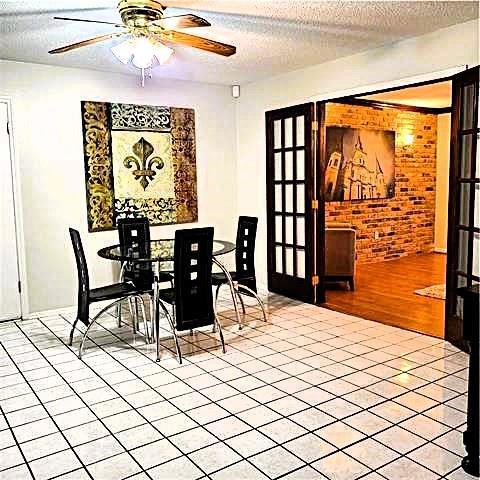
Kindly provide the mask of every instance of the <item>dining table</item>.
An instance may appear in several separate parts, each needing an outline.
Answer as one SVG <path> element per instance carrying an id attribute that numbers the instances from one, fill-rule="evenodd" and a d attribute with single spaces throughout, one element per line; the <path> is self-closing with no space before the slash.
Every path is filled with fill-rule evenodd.
<path id="1" fill-rule="evenodd" d="M 130 246 L 126 246 L 119 244 L 108 246 L 103 248 L 98 251 L 98 255 L 102 258 L 109 260 L 120 262 L 122 266 L 120 275 L 121 279 L 126 265 L 134 263 L 148 263 L 152 264 L 153 274 L 153 312 L 154 334 L 158 337 L 160 328 L 160 318 L 159 297 L 160 285 L 159 276 L 160 272 L 170 273 L 174 273 L 174 260 L 175 240 L 171 238 L 135 243 Z M 225 255 L 234 251 L 236 247 L 235 243 L 229 241 L 214 239 L 212 257 L 213 263 L 225 274 L 231 294 L 237 321 L 241 327 L 242 323 L 239 312 L 233 280 L 228 270 L 218 257 Z M 159 342 L 157 342 L 157 348 L 156 355 L 159 362 L 160 356 Z"/>

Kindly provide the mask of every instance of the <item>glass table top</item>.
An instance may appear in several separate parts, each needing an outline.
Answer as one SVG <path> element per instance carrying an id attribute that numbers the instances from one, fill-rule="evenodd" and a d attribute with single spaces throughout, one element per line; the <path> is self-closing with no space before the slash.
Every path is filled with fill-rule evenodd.
<path id="1" fill-rule="evenodd" d="M 150 242 L 138 244 L 127 248 L 120 245 L 114 245 L 103 248 L 98 251 L 99 256 L 106 259 L 125 262 L 127 261 L 132 262 L 170 262 L 174 260 L 174 249 L 175 239 L 161 239 L 159 240 L 151 240 Z M 220 240 L 214 240 L 213 245 L 213 256 L 220 256 L 231 252 L 235 250 L 235 244 L 231 242 Z"/>

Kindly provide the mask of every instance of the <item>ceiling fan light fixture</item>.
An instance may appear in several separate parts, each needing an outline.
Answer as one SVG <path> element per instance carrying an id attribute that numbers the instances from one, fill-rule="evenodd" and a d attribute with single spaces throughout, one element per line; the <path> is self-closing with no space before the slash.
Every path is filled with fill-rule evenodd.
<path id="1" fill-rule="evenodd" d="M 174 52 L 172 49 L 157 41 L 153 41 L 147 37 L 141 36 L 123 42 L 111 48 L 112 52 L 118 60 L 127 65 L 131 61 L 134 66 L 140 69 L 146 69 L 152 67 L 155 57 L 160 65 L 162 65 L 166 63 Z"/>
<path id="2" fill-rule="evenodd" d="M 151 67 L 153 62 L 154 52 L 154 46 L 152 42 L 146 37 L 142 36 L 135 39 L 134 52 L 132 63 L 134 66 L 140 69 L 145 69 Z"/>
<path id="3" fill-rule="evenodd" d="M 130 39 L 112 47 L 111 51 L 118 60 L 124 64 L 128 64 L 131 60 L 134 54 L 134 43 L 133 39 Z"/>
<path id="4" fill-rule="evenodd" d="M 170 58 L 174 52 L 174 50 L 166 46 L 160 42 L 156 42 L 154 45 L 154 55 L 160 65 L 164 65 Z"/>

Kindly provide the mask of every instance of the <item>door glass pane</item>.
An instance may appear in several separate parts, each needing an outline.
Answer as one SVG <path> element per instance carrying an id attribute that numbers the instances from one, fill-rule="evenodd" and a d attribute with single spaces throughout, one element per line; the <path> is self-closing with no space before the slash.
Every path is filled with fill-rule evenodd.
<path id="1" fill-rule="evenodd" d="M 462 178 L 470 178 L 471 174 L 472 149 L 473 134 L 471 134 L 461 136 L 461 160 L 460 169 Z"/>
<path id="2" fill-rule="evenodd" d="M 279 152 L 275 154 L 275 169 L 274 176 L 275 180 L 282 180 L 282 154 Z"/>
<path id="3" fill-rule="evenodd" d="M 278 243 L 283 243 L 282 224 L 282 216 L 277 215 L 275 218 L 275 242 Z"/>
<path id="4" fill-rule="evenodd" d="M 305 178 L 305 154 L 304 150 L 298 150 L 297 153 L 297 175 L 296 179 L 299 180 L 304 180 Z"/>
<path id="5" fill-rule="evenodd" d="M 292 118 L 288 118 L 284 120 L 285 136 L 285 148 L 289 148 L 293 146 L 293 123 Z"/>
<path id="6" fill-rule="evenodd" d="M 480 178 L 480 133 L 477 133 L 477 141 L 476 158 L 475 169 L 475 173 L 474 177 L 476 178 Z M 480 106 L 479 108 L 479 116 L 480 114 Z"/>
<path id="7" fill-rule="evenodd" d="M 297 217 L 297 245 L 300 246 L 305 246 L 305 219 L 302 217 Z"/>
<path id="8" fill-rule="evenodd" d="M 305 186 L 302 184 L 297 184 L 296 189 L 297 187 L 297 213 L 305 213 Z"/>
<path id="9" fill-rule="evenodd" d="M 282 185 L 275 185 L 275 211 L 279 212 L 283 211 L 282 202 Z"/>
<path id="10" fill-rule="evenodd" d="M 480 234 L 478 233 L 474 233 L 473 248 L 473 269 L 472 271 L 474 276 L 480 276 Z"/>
<path id="11" fill-rule="evenodd" d="M 277 149 L 282 147 L 281 138 L 281 120 L 277 120 L 275 121 L 274 122 L 274 148 Z"/>
<path id="12" fill-rule="evenodd" d="M 285 217 L 285 229 L 286 243 L 290 244 L 294 244 L 293 229 L 293 217 Z"/>
<path id="13" fill-rule="evenodd" d="M 463 319 L 463 298 L 457 295 L 456 314 L 459 318 Z"/>
<path id="14" fill-rule="evenodd" d="M 458 261 L 458 270 L 463 271 L 461 272 L 467 273 L 468 259 L 468 231 L 459 230 L 459 238 Z"/>
<path id="15" fill-rule="evenodd" d="M 462 96 L 462 108 L 461 129 L 468 129 L 473 128 L 473 123 L 474 117 L 473 113 L 474 97 L 474 85 L 470 84 L 463 87 Z"/>
<path id="16" fill-rule="evenodd" d="M 293 212 L 293 185 L 285 185 L 285 211 L 290 213 Z"/>
<path id="17" fill-rule="evenodd" d="M 275 268 L 277 273 L 283 274 L 283 270 L 282 251 L 282 247 L 278 246 L 276 246 L 275 251 L 275 256 L 276 260 L 275 263 L 276 267 Z"/>
<path id="18" fill-rule="evenodd" d="M 305 278 L 305 251 L 303 250 L 297 250 L 297 276 L 300 278 Z"/>
<path id="19" fill-rule="evenodd" d="M 296 121 L 297 123 L 297 134 L 296 145 L 299 146 L 304 146 L 305 142 L 305 119 L 302 115 L 301 117 L 297 117 Z"/>
<path id="20" fill-rule="evenodd" d="M 286 253 L 286 269 L 285 273 L 288 275 L 293 276 L 294 272 L 293 265 L 294 267 L 293 261 L 294 263 L 293 248 L 286 247 L 288 248 L 285 249 Z"/>
<path id="21" fill-rule="evenodd" d="M 460 187 L 460 194 L 459 217 L 459 224 L 468 226 L 469 222 L 469 210 L 470 188 L 470 184 L 461 183 L 459 187 Z"/>
<path id="22" fill-rule="evenodd" d="M 478 184 L 475 184 L 475 205 L 474 226 L 478 228 L 480 228 L 480 183 L 476 183 Z"/>
<path id="23" fill-rule="evenodd" d="M 293 180 L 293 152 L 291 151 L 287 151 L 289 152 L 285 152 L 285 180 Z"/>

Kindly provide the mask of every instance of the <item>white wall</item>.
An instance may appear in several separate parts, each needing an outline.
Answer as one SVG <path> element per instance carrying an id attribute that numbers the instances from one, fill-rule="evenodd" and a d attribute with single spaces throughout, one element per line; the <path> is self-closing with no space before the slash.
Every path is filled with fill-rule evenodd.
<path id="1" fill-rule="evenodd" d="M 25 266 L 27 278 L 27 313 L 70 306 L 76 303 L 76 276 L 73 255 L 68 235 L 68 226 L 77 227 L 82 235 L 93 286 L 97 286 L 114 281 L 114 264 L 96 256 L 98 248 L 117 242 L 117 231 L 88 234 L 87 229 L 83 150 L 80 100 L 87 100 L 162 105 L 194 108 L 196 115 L 197 163 L 199 210 L 199 226 L 214 225 L 217 238 L 234 239 L 236 227 L 236 196 L 235 169 L 236 149 L 235 105 L 228 87 L 161 79 L 160 72 L 143 90 L 135 77 L 115 74 L 4 61 L 0 61 L 0 96 L 11 96 L 13 106 L 13 128 L 19 174 L 25 249 Z M 172 236 L 175 226 L 153 228 L 152 236 L 159 238 Z"/>
<path id="2" fill-rule="evenodd" d="M 450 137 L 451 113 L 438 115 L 437 122 L 437 142 L 436 189 L 435 216 L 435 221 L 434 244 L 435 251 L 446 253 L 447 245 L 448 221 L 448 205 L 449 183 L 450 151 Z"/>
<path id="3" fill-rule="evenodd" d="M 434 32 L 423 36 L 410 39 L 352 56 L 243 86 L 237 112 L 238 143 L 237 150 L 238 154 L 237 189 L 239 214 L 255 215 L 259 217 L 257 252 L 257 270 L 260 282 L 266 284 L 267 279 L 266 216 L 265 126 L 265 111 L 309 101 L 313 98 L 333 98 L 340 91 L 358 88 L 357 93 L 372 91 L 375 84 L 382 83 L 443 70 L 466 64 L 473 66 L 479 63 L 478 43 L 478 21 L 471 21 Z"/>

